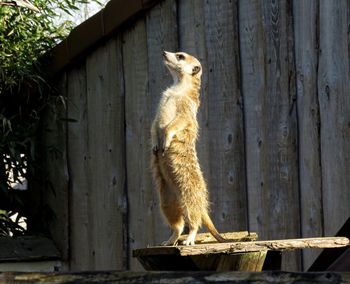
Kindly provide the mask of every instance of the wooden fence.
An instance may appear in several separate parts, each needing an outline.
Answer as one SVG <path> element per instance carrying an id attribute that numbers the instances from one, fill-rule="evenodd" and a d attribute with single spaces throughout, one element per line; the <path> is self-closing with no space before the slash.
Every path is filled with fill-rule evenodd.
<path id="1" fill-rule="evenodd" d="M 132 249 L 157 244 L 168 237 L 170 232 L 159 215 L 157 193 L 152 182 L 149 166 L 150 150 L 150 126 L 162 91 L 171 84 L 171 77 L 163 66 L 161 54 L 162 50 L 185 51 L 198 57 L 204 68 L 199 115 L 200 133 L 198 144 L 199 159 L 210 191 L 212 215 L 215 223 L 220 231 L 252 230 L 258 233 L 260 239 L 276 239 L 334 235 L 350 215 L 350 174 L 350 152 L 349 39 L 350 5 L 348 1 L 286 0 L 209 0 L 162 1 L 105 41 L 76 64 L 66 69 L 59 82 L 61 94 L 67 97 L 67 107 L 48 119 L 47 126 L 53 130 L 43 138 L 47 146 L 56 146 L 64 154 L 56 160 L 47 158 L 47 164 L 56 194 L 47 193 L 46 199 L 58 216 L 51 227 L 53 235 L 64 254 L 68 270 L 95 269 L 141 269 L 130 255 Z M 284 269 L 306 269 L 315 255 L 308 252 L 303 255 L 292 253 L 284 260 Z M 59 120 L 62 116 L 75 121 L 64 124 Z"/>

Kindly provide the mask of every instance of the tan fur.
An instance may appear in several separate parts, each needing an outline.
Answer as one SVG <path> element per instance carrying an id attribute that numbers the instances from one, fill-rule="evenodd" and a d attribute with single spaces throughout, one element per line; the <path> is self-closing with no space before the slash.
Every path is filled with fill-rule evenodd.
<path id="1" fill-rule="evenodd" d="M 186 222 L 190 231 L 185 245 L 193 245 L 199 227 L 203 223 L 217 240 L 221 242 L 226 240 L 219 235 L 208 214 L 209 205 L 207 188 L 199 164 L 195 147 L 198 134 L 198 125 L 196 117 L 200 101 L 199 100 L 202 69 L 199 61 L 194 57 L 182 52 L 177 53 L 163 52 L 164 62 L 174 79 L 174 84 L 163 92 L 156 116 L 153 122 L 151 132 L 153 152 L 152 161 L 152 170 L 159 192 L 162 213 L 173 231 L 172 237 L 162 244 L 167 245 L 174 245 L 183 231 Z"/>

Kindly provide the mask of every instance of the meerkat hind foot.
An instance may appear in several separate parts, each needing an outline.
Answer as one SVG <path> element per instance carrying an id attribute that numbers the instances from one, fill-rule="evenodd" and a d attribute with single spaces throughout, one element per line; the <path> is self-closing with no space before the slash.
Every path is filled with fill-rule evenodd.
<path id="1" fill-rule="evenodd" d="M 170 242 L 168 239 L 167 241 L 163 241 L 161 244 L 161 246 L 176 246 L 177 245 L 177 241 L 175 242 Z"/>
<path id="2" fill-rule="evenodd" d="M 197 234 L 197 230 L 194 230 L 190 231 L 190 232 L 187 238 L 184 242 L 183 244 L 187 246 L 191 245 L 195 245 L 195 239 Z"/>
<path id="3" fill-rule="evenodd" d="M 162 244 L 160 245 L 165 246 L 176 246 L 178 242 L 178 239 L 180 235 L 176 232 L 174 232 L 170 238 L 166 241 L 162 242 Z"/>
<path id="4" fill-rule="evenodd" d="M 194 240 L 192 240 L 186 239 L 183 243 L 183 245 L 187 246 L 194 245 L 195 245 L 195 244 Z"/>

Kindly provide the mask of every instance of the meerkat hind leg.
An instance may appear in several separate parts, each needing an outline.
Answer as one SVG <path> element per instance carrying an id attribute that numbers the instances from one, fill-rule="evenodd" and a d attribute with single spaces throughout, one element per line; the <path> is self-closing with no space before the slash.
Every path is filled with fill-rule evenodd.
<path id="1" fill-rule="evenodd" d="M 171 225 L 173 232 L 170 238 L 166 241 L 161 244 L 164 246 L 172 246 L 176 245 L 178 240 L 184 229 L 184 221 L 182 220 L 177 223 L 178 224 L 172 225 Z"/>
<path id="2" fill-rule="evenodd" d="M 166 241 L 162 243 L 162 245 L 167 246 L 175 245 L 177 242 L 184 229 L 185 224 L 183 216 L 179 206 L 176 205 L 176 201 L 171 198 L 167 200 L 167 198 L 165 194 L 161 195 L 162 201 L 162 205 L 161 207 L 165 217 L 169 225 L 173 231 L 173 232 L 170 238 Z"/>

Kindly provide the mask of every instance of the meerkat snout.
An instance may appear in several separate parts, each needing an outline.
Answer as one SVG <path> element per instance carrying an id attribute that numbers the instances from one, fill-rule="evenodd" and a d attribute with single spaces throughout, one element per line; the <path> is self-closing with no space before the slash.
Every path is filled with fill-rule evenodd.
<path id="1" fill-rule="evenodd" d="M 175 82 L 181 79 L 185 76 L 194 77 L 200 78 L 202 74 L 202 67 L 199 61 L 194 57 L 184 52 L 178 52 L 174 53 L 166 51 L 163 51 L 163 55 L 164 63 L 169 70 L 173 77 Z"/>

